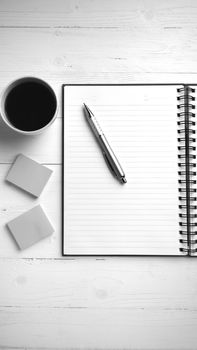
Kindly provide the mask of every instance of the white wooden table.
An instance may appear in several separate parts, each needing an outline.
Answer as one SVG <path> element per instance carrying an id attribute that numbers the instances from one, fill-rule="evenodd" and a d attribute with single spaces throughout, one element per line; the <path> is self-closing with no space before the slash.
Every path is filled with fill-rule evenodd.
<path id="1" fill-rule="evenodd" d="M 149 258 L 145 257 L 96 259 L 92 258 L 65 259 L 61 255 L 61 109 L 57 119 L 46 134 L 35 137 L 22 137 L 10 131 L 0 122 L 0 315 L 0 349 L 174 349 L 197 349 L 197 259 L 183 258 Z M 193 0 L 45 0 L 0 0 L 0 87 L 1 91 L 12 80 L 20 76 L 34 75 L 47 80 L 55 89 L 61 105 L 61 83 L 101 83 L 184 82 L 197 83 L 197 2 Z M 18 251 L 5 226 L 7 221 L 34 206 L 38 201 L 42 204 L 55 227 L 55 234 L 50 238 L 23 252 Z M 54 172 L 41 198 L 36 200 L 5 182 L 5 176 L 15 156 L 22 152 L 40 162 L 49 166 Z"/>

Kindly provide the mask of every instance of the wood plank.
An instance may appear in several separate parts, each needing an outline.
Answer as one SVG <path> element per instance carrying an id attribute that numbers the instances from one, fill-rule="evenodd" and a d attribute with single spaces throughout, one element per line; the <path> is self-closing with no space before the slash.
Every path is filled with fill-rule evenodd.
<path id="1" fill-rule="evenodd" d="M 56 0 L 58 1 L 48 0 L 36 0 L 32 1 L 18 0 L 16 3 L 11 0 L 1 1 L 0 14 L 0 25 L 4 27 L 10 26 L 29 27 L 39 26 L 40 27 L 67 27 L 76 29 L 89 28 L 104 30 L 102 28 L 115 29 L 138 27 L 142 29 L 153 27 L 158 29 L 163 27 L 167 30 L 179 28 L 182 35 L 184 28 L 196 28 L 196 20 L 197 8 L 195 0 L 190 0 L 189 3 L 184 0 L 168 0 L 164 2 L 155 0 L 150 1 L 124 0 L 120 2 L 111 0 L 107 1 L 74 0 L 70 1 Z"/>
<path id="2" fill-rule="evenodd" d="M 116 349 L 144 350 L 148 349 L 155 350 L 161 349 L 170 350 L 195 350 L 197 338 L 196 332 L 197 320 L 197 314 L 196 309 L 192 312 L 188 310 L 177 310 L 176 312 L 169 310 L 135 310 L 125 310 L 115 309 L 111 310 L 95 309 L 37 309 L 25 308 L 21 310 L 20 308 L 0 308 L 1 317 L 0 322 L 0 349 L 33 349 L 37 350 L 56 349 L 62 349 L 66 350 L 77 349 L 82 349 L 86 350 L 95 349 L 101 349 L 105 350 Z"/>
<path id="3" fill-rule="evenodd" d="M 0 30 L 1 49 L 4 54 L 0 56 L 0 66 L 4 71 L 11 72 L 20 71 L 21 75 L 28 74 L 34 75 L 39 72 L 41 76 L 47 72 L 53 74 L 57 72 L 62 73 L 62 77 L 66 83 L 68 78 L 67 74 L 73 73 L 76 78 L 80 72 L 91 74 L 95 73 L 95 82 L 97 81 L 96 72 L 107 73 L 105 82 L 108 74 L 114 74 L 114 80 L 117 73 L 125 74 L 129 72 L 140 73 L 146 72 L 163 73 L 196 73 L 195 44 L 197 37 L 197 29 L 192 29 L 192 37 L 190 31 L 185 31 L 182 35 L 177 28 L 173 33 L 163 29 L 161 30 L 151 26 L 148 30 L 133 27 L 129 30 L 118 31 L 116 30 L 93 30 L 85 29 L 81 31 L 77 30 L 61 28 L 57 30 L 48 28 L 6 28 Z"/>
<path id="4" fill-rule="evenodd" d="M 78 258 L 73 261 L 62 259 L 58 260 L 34 259 L 0 259 L 1 280 L 0 297 L 0 307 L 16 307 L 20 308 L 27 307 L 38 309 L 47 308 L 83 308 L 96 309 L 151 310 L 153 315 L 155 310 L 170 310 L 176 312 L 178 310 L 185 310 L 192 312 L 197 312 L 196 283 L 196 260 L 183 257 L 179 258 L 161 258 L 159 259 L 151 257 L 148 259 L 145 257 L 122 258 L 109 258 L 105 260 L 97 260 L 93 258 Z"/>
<path id="5" fill-rule="evenodd" d="M 5 12 L 18 12 L 22 11 L 25 13 L 29 12 L 36 13 L 40 11 L 45 13 L 49 15 L 53 13 L 58 14 L 62 12 L 69 13 L 76 10 L 76 12 L 84 11 L 93 11 L 96 13 L 102 13 L 106 14 L 115 12 L 115 13 L 123 11 L 125 12 L 129 11 L 136 11 L 140 9 L 156 9 L 160 10 L 171 7 L 172 8 L 176 7 L 183 8 L 188 8 L 187 3 L 183 0 L 168 0 L 164 2 L 159 2 L 156 0 L 151 0 L 149 3 L 145 2 L 140 2 L 137 0 L 133 0 L 132 3 L 128 0 L 124 0 L 120 3 L 113 1 L 115 0 L 102 1 L 80 0 L 74 0 L 70 1 L 58 0 L 54 3 L 54 0 L 34 0 L 34 2 L 25 0 L 19 0 L 13 3 L 12 0 L 1 1 L 1 6 L 0 11 Z M 195 0 L 190 0 L 190 7 L 193 5 L 195 8 Z"/>
<path id="6" fill-rule="evenodd" d="M 137 258 L 127 259 L 109 259 L 105 261 L 96 261 L 92 259 L 78 259 L 74 261 L 61 260 L 57 261 L 11 260 L 0 260 L 1 280 L 0 298 L 1 302 L 0 310 L 1 314 L 0 323 L 0 349 L 4 346 L 32 347 L 37 349 L 41 347 L 51 348 L 124 349 L 195 349 L 197 338 L 196 332 L 197 320 L 197 307 L 195 293 L 196 260 L 182 258 L 174 259 L 157 259 Z"/>

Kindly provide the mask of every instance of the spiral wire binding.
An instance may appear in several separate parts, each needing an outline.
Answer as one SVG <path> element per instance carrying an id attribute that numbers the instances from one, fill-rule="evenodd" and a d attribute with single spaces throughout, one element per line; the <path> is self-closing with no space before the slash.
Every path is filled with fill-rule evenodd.
<path id="1" fill-rule="evenodd" d="M 179 174 L 179 191 L 180 195 L 179 197 L 181 213 L 179 214 L 180 220 L 179 224 L 180 228 L 179 232 L 181 236 L 180 240 L 181 246 L 180 251 L 189 254 L 187 255 L 192 255 L 197 252 L 197 248 L 195 246 L 197 243 L 197 228 L 196 230 L 197 222 L 197 205 L 196 200 L 197 202 L 196 188 L 193 187 L 196 183 L 196 173 L 195 169 L 196 165 L 194 161 L 196 157 L 194 153 L 196 149 L 195 143 L 196 141 L 194 126 L 195 126 L 195 114 L 194 112 L 195 106 L 192 101 L 196 100 L 193 94 L 196 90 L 186 85 L 182 88 L 177 89 L 178 96 L 177 99 L 179 102 L 177 106 L 178 128 L 178 140 L 179 144 L 178 148 L 179 152 L 178 156 Z"/>

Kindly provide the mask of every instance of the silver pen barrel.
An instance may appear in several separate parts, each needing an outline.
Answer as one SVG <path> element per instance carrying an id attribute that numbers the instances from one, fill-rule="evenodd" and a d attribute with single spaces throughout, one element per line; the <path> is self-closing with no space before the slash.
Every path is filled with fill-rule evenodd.
<path id="1" fill-rule="evenodd" d="M 84 103 L 86 118 L 98 142 L 101 148 L 104 157 L 107 164 L 113 175 L 117 177 L 118 180 L 122 183 L 126 183 L 127 181 L 125 177 L 125 174 L 117 158 L 114 153 L 105 136 L 97 120 L 94 115 L 88 107 Z"/>
<path id="2" fill-rule="evenodd" d="M 114 174 L 122 183 L 126 183 L 127 181 L 123 170 L 118 160 L 113 151 L 106 138 L 104 134 L 103 133 L 100 137 L 100 143 L 104 157 L 109 166 L 109 167 Z"/>

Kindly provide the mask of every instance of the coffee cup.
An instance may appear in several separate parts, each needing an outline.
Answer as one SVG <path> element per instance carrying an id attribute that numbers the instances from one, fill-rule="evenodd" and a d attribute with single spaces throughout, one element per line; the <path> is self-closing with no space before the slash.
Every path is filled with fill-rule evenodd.
<path id="1" fill-rule="evenodd" d="M 0 112 L 4 121 L 9 127 L 17 132 L 27 135 L 36 135 L 46 130 L 54 121 L 57 115 L 57 98 L 51 86 L 43 80 L 35 77 L 25 77 L 13 81 L 4 91 L 1 98 Z"/>

